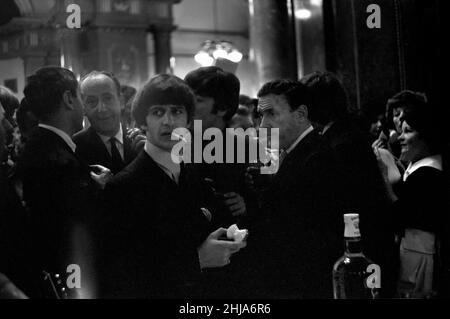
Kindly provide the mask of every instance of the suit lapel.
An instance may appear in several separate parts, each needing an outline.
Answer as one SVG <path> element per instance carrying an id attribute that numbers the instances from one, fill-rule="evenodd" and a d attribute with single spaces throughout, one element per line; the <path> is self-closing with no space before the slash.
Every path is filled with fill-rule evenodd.
<path id="1" fill-rule="evenodd" d="M 97 149 L 99 158 L 96 160 L 101 163 L 103 162 L 107 163 L 111 163 L 111 157 L 105 145 L 98 134 L 95 131 L 91 126 L 88 130 L 89 132 L 89 137 L 88 142 L 89 140 L 92 144 L 92 149 Z"/>
<path id="2" fill-rule="evenodd" d="M 136 159 L 137 163 L 138 163 L 138 167 L 141 167 L 144 177 L 151 185 L 155 185 L 155 181 L 159 181 L 159 187 L 165 187 L 178 188 L 178 186 L 163 170 L 143 149 Z"/>

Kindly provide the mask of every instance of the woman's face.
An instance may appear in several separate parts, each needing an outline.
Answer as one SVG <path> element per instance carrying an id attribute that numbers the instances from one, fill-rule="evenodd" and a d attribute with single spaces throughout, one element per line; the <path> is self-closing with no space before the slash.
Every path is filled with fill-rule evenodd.
<path id="1" fill-rule="evenodd" d="M 399 134 L 402 132 L 402 124 L 404 117 L 404 109 L 400 107 L 401 108 L 394 108 L 393 111 L 393 120 L 394 126 L 396 130 Z"/>
<path id="2" fill-rule="evenodd" d="M 399 138 L 399 140 L 401 147 L 401 159 L 409 163 L 410 162 L 415 162 L 421 159 L 426 156 L 427 152 L 427 146 L 424 139 L 420 135 L 415 129 L 408 125 L 407 121 L 403 121 L 402 126 L 402 132 Z"/>
<path id="3" fill-rule="evenodd" d="M 383 126 L 382 121 L 383 123 L 383 115 L 378 115 L 376 121 L 375 121 L 371 123 L 370 131 L 371 135 L 375 138 L 378 138 L 382 130 Z"/>

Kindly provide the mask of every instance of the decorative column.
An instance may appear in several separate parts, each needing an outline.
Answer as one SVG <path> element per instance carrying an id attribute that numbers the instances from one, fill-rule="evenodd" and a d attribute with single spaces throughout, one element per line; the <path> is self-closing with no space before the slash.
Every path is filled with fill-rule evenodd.
<path id="1" fill-rule="evenodd" d="M 286 78 L 297 79 L 297 70 L 294 35 L 294 26 L 293 22 L 291 1 L 259 0 L 249 0 L 250 18 L 250 39 L 256 62 L 261 85 L 269 81 L 282 78 Z"/>
<path id="2" fill-rule="evenodd" d="M 154 38 L 155 60 L 155 70 L 157 74 L 167 73 L 171 73 L 170 60 L 172 56 L 171 39 L 171 33 L 177 28 L 172 25 L 154 25 L 149 28 Z"/>

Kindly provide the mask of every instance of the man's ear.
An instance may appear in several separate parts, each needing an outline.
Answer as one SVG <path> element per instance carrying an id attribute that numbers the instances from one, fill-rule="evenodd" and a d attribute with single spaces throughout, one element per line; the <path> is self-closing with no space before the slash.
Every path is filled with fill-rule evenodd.
<path id="1" fill-rule="evenodd" d="M 69 90 L 66 90 L 63 94 L 62 99 L 64 103 L 64 107 L 70 110 L 73 110 L 74 108 L 74 98 Z"/>
<path id="2" fill-rule="evenodd" d="M 308 107 L 306 105 L 302 104 L 297 108 L 295 112 L 298 119 L 308 119 Z"/>

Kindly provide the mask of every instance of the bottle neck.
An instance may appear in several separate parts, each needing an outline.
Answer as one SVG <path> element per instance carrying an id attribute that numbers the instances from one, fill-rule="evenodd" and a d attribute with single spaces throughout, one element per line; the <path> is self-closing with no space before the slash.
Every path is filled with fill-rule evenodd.
<path id="1" fill-rule="evenodd" d="M 355 254 L 362 254 L 363 252 L 362 242 L 361 237 L 345 237 L 345 253 L 348 254 L 354 255 Z"/>

